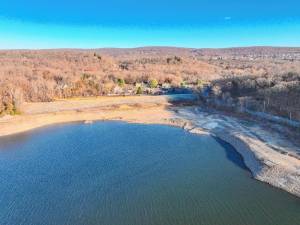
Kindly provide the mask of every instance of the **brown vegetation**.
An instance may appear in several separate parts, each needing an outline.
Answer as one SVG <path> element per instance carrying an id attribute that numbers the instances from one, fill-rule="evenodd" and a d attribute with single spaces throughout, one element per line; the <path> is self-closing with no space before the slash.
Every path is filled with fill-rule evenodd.
<path id="1" fill-rule="evenodd" d="M 291 72 L 285 74 L 269 76 L 248 76 L 230 77 L 213 81 L 211 85 L 207 90 L 213 99 L 213 103 L 225 107 L 234 108 L 242 111 L 249 110 L 255 112 L 263 112 L 288 118 L 291 120 L 300 120 L 300 74 Z"/>
<path id="2" fill-rule="evenodd" d="M 300 50 L 296 48 L 252 48 L 230 49 L 194 49 L 172 48 L 137 48 L 135 49 L 110 49 L 76 50 L 4 51 L 0 51 L 0 113 L 19 113 L 23 102 L 51 101 L 56 98 L 63 98 L 85 96 L 96 96 L 112 94 L 131 94 L 154 93 L 148 89 L 178 87 L 198 87 L 211 81 L 224 78 L 246 76 L 264 79 L 273 79 L 277 75 L 286 74 L 291 71 L 295 73 L 300 73 Z M 288 83 L 287 97 L 293 95 L 295 89 L 300 85 L 296 82 L 292 88 Z M 277 99 L 274 91 L 269 99 Z"/>

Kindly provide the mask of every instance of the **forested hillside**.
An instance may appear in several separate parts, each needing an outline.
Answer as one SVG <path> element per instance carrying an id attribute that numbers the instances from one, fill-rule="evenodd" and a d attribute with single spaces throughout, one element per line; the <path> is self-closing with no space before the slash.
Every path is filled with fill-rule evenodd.
<path id="1" fill-rule="evenodd" d="M 300 48 L 265 48 L 205 49 L 163 48 L 147 47 L 149 48 L 125 49 L 108 49 L 74 50 L 70 49 L 58 50 L 47 50 L 33 51 L 29 50 L 9 51 L 0 51 L 0 114 L 8 113 L 13 114 L 20 113 L 22 102 L 49 101 L 58 98 L 65 98 L 81 96 L 96 96 L 112 94 L 121 95 L 146 94 L 160 94 L 164 90 L 178 87 L 199 90 L 205 86 L 209 86 L 218 100 L 222 98 L 229 105 L 231 101 L 237 104 L 245 100 L 247 105 L 255 108 L 286 115 L 285 111 L 289 111 L 289 117 L 298 118 L 299 104 Z"/>

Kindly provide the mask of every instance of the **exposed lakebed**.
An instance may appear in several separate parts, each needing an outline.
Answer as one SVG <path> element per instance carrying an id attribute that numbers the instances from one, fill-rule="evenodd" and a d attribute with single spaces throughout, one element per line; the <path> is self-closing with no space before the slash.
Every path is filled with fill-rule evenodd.
<path id="1" fill-rule="evenodd" d="M 16 135 L 0 138 L 0 224 L 62 224 L 149 225 L 175 225 L 179 224 L 232 225 L 246 224 L 253 225 L 281 225 L 300 224 L 300 200 L 289 194 L 252 179 L 250 173 L 245 167 L 241 158 L 230 145 L 206 135 L 199 136 L 174 127 L 158 125 L 142 125 L 117 122 L 99 122 L 92 124 L 75 123 L 51 126 Z"/>

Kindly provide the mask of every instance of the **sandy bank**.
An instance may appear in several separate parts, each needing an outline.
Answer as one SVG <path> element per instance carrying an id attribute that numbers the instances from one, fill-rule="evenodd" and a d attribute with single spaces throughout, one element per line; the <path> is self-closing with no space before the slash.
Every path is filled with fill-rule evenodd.
<path id="1" fill-rule="evenodd" d="M 23 107 L 23 111 L 22 115 L 14 116 L 7 116 L 0 118 L 0 136 L 5 136 L 30 130 L 36 128 L 52 124 L 68 122 L 102 120 L 121 120 L 129 122 L 144 123 L 170 124 L 183 123 L 179 121 L 174 122 L 174 112 L 167 109 L 172 106 L 172 102 L 189 101 L 193 101 L 193 95 L 176 95 L 172 96 L 149 96 L 107 97 L 76 98 L 59 100 L 52 102 L 29 103 L 25 103 Z"/>
<path id="2" fill-rule="evenodd" d="M 36 128 L 49 125 L 54 124 L 69 122 L 83 121 L 106 120 L 121 120 L 129 122 L 143 123 L 172 124 L 176 123 L 171 119 L 173 117 L 171 112 L 169 112 L 161 106 L 147 107 L 137 107 L 135 108 L 127 106 L 122 106 L 121 108 L 112 110 L 106 109 L 99 109 L 76 111 L 65 111 L 54 113 L 47 113 L 31 115 L 24 115 L 2 118 L 4 119 L 0 119 L 0 136 L 5 136 L 27 131 Z"/>
<path id="3" fill-rule="evenodd" d="M 90 99 L 86 100 L 76 99 L 62 101 L 51 103 L 31 103 L 26 106 L 24 114 L 19 116 L 8 116 L 0 118 L 0 136 L 9 135 L 48 125 L 59 123 L 79 121 L 86 121 L 88 124 L 95 120 L 119 120 L 136 123 L 157 124 L 164 124 L 182 127 L 190 132 L 198 134 L 211 134 L 216 136 L 233 145 L 236 149 L 243 157 L 246 165 L 251 171 L 254 178 L 280 188 L 300 197 L 300 160 L 293 156 L 294 153 L 300 152 L 299 148 L 288 142 L 288 140 L 278 138 L 274 141 L 276 134 L 265 130 L 257 125 L 248 125 L 236 119 L 222 115 L 203 112 L 196 107 L 180 107 L 172 105 L 169 100 L 160 95 L 158 98 L 147 96 L 146 101 L 142 95 L 140 98 L 121 98 L 111 98 L 104 103 L 97 99 L 96 100 Z M 89 101 L 87 108 L 86 101 Z"/>

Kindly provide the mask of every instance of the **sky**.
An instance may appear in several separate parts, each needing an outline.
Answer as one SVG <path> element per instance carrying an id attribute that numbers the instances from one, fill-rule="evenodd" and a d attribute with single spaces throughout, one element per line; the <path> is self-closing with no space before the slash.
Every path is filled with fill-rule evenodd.
<path id="1" fill-rule="evenodd" d="M 1 0 L 0 9 L 0 49 L 38 49 L 61 48 L 90 48 L 119 47 L 126 48 L 148 46 L 170 46 L 200 48 L 216 48 L 250 46 L 285 46 L 300 47 L 300 0 L 294 0 L 171 0 L 109 0 L 105 1 L 97 0 Z"/>

